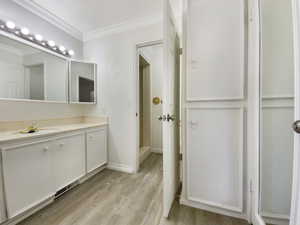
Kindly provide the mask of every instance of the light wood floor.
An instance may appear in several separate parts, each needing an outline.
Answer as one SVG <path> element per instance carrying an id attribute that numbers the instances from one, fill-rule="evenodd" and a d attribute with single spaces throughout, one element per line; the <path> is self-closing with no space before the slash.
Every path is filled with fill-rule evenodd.
<path id="1" fill-rule="evenodd" d="M 162 159 L 161 155 L 151 154 L 141 166 L 140 173 L 132 175 L 109 170 L 105 170 L 94 177 L 85 183 L 75 188 L 47 207 L 20 223 L 18 225 L 246 225 L 247 223 L 243 221 L 183 206 L 175 203 L 169 220 L 162 218 Z"/>

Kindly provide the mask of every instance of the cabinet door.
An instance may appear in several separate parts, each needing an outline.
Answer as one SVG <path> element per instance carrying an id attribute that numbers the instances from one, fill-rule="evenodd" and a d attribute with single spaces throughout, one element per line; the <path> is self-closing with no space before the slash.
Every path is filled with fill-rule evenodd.
<path id="1" fill-rule="evenodd" d="M 87 133 L 87 172 L 90 172 L 99 167 L 107 163 L 107 133 L 106 129 L 107 128 Z"/>
<path id="2" fill-rule="evenodd" d="M 23 146 L 3 150 L 3 169 L 5 190 L 7 203 L 8 215 L 11 218 L 40 203 L 53 195 L 53 189 L 50 170 L 50 142 L 42 143 Z"/>
<path id="3" fill-rule="evenodd" d="M 52 165 L 55 183 L 56 191 L 57 191 L 66 186 L 77 180 L 85 175 L 85 139 L 84 134 L 80 134 L 62 138 L 56 141 L 54 145 L 55 147 L 55 151 L 53 151 Z"/>
<path id="4" fill-rule="evenodd" d="M 5 211 L 4 197 L 3 188 L 3 180 L 2 173 L 3 175 L 2 170 L 2 163 L 0 159 L 0 223 L 4 222 L 6 220 Z"/>

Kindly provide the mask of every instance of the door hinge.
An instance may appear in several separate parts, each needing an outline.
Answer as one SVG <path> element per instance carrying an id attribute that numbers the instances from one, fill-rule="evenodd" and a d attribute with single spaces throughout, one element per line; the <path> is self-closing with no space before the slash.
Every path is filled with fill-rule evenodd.
<path id="1" fill-rule="evenodd" d="M 179 184 L 176 195 L 176 196 L 179 201 L 182 193 L 182 188 L 183 186 L 181 181 L 180 180 Z"/>
<path id="2" fill-rule="evenodd" d="M 179 55 L 182 55 L 183 53 L 183 48 L 179 48 Z"/>
<path id="3" fill-rule="evenodd" d="M 179 153 L 179 160 L 182 161 L 183 159 L 183 157 L 182 153 Z"/>

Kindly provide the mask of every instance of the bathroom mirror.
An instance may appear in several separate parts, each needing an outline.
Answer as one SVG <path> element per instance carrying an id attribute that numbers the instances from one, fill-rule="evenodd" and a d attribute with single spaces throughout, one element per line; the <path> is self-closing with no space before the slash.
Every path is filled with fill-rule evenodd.
<path id="1" fill-rule="evenodd" d="M 291 126 L 294 120 L 294 93 L 293 38 L 292 1 L 280 0 L 261 0 L 261 86 L 260 137 L 260 205 L 259 214 L 267 225 L 288 225 L 290 216 L 292 183 L 294 134 Z"/>
<path id="2" fill-rule="evenodd" d="M 96 102 L 96 70 L 97 72 L 96 64 L 77 61 L 71 61 L 70 64 L 70 102 L 73 103 L 86 103 L 95 104 Z"/>
<path id="3" fill-rule="evenodd" d="M 30 46 L 21 42 L 0 35 L 0 99 L 6 99 L 29 100 L 36 101 L 59 102 L 68 103 L 68 63 L 66 59 Z"/>

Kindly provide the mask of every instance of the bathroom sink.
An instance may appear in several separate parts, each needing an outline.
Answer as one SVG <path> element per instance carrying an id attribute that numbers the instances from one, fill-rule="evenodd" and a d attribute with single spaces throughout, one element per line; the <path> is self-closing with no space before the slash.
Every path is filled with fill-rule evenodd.
<path id="1" fill-rule="evenodd" d="M 41 133 L 45 133 L 53 131 L 58 131 L 61 129 L 54 127 L 51 127 L 47 128 L 27 128 L 18 132 L 21 134 L 25 134 L 23 135 L 30 134 Z"/>

